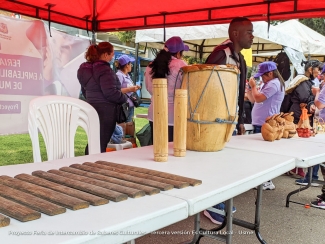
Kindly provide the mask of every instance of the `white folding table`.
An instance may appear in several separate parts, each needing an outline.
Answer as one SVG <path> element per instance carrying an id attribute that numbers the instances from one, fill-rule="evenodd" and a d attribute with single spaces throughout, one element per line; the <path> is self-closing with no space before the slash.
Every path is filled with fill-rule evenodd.
<path id="1" fill-rule="evenodd" d="M 68 210 L 67 213 L 51 217 L 42 214 L 41 219 L 22 224 L 14 219 L 9 227 L 0 228 L 0 235 L 5 238 L 6 243 L 15 243 L 18 237 L 8 235 L 8 231 L 42 230 L 47 231 L 55 230 L 78 231 L 97 231 L 104 230 L 108 232 L 121 231 L 121 233 L 143 231 L 132 235 L 93 235 L 73 236 L 69 235 L 59 236 L 26 236 L 26 243 L 38 242 L 51 243 L 78 243 L 82 242 L 97 243 L 122 243 L 163 227 L 182 220 L 191 215 L 199 216 L 199 212 L 216 204 L 227 200 L 227 210 L 232 209 L 232 198 L 270 179 L 278 176 L 291 169 L 295 166 L 294 158 L 278 155 L 267 155 L 263 153 L 227 148 L 217 152 L 201 152 L 187 151 L 186 157 L 173 157 L 173 144 L 170 142 L 168 162 L 160 163 L 153 161 L 153 150 L 152 146 L 79 157 L 52 161 L 44 163 L 38 163 L 8 166 L 1 167 L 1 175 L 15 176 L 20 173 L 30 173 L 36 170 L 46 170 L 55 169 L 75 163 L 92 162 L 103 160 L 128 165 L 141 167 L 203 180 L 202 185 L 166 191 L 154 196 L 147 196 L 136 199 L 129 199 L 123 202 L 115 203 L 111 202 L 107 205 L 92 207 L 83 210 L 73 211 Z M 256 206 L 255 224 L 247 223 L 243 225 L 255 230 L 258 237 L 262 241 L 259 232 L 260 210 L 261 198 L 258 198 Z M 231 213 L 227 215 L 227 232 L 231 234 L 233 219 Z M 224 236 L 220 236 L 221 240 L 231 243 L 232 234 Z M 200 229 L 196 221 L 196 230 Z M 257 192 L 262 192 L 260 185 Z"/>
<path id="2" fill-rule="evenodd" d="M 316 137 L 304 138 L 294 137 L 290 139 L 284 139 L 276 140 L 272 142 L 264 141 L 261 134 L 254 134 L 252 135 L 248 135 L 232 137 L 230 141 L 226 145 L 227 148 L 239 149 L 273 154 L 294 157 L 296 163 L 295 167 L 306 168 L 310 168 L 309 173 L 309 182 L 307 186 L 298 189 L 291 192 L 287 195 L 286 202 L 286 207 L 289 207 L 289 203 L 291 202 L 299 204 L 304 204 L 298 202 L 290 201 L 290 198 L 292 195 L 307 189 L 310 187 L 312 180 L 311 174 L 312 172 L 312 167 L 325 161 L 325 142 L 322 141 L 325 140 L 325 135 L 316 135 Z"/>
<path id="3" fill-rule="evenodd" d="M 75 211 L 69 210 L 62 214 L 54 216 L 49 216 L 42 213 L 40 219 L 35 220 L 23 223 L 12 218 L 9 226 L 0 228 L 1 243 L 12 244 L 22 243 L 27 244 L 44 243 L 48 244 L 55 243 L 108 243 L 112 244 L 117 243 L 124 243 L 154 231 L 185 219 L 188 217 L 188 204 L 183 200 L 168 196 L 160 193 L 152 196 L 146 196 L 134 199 L 130 198 L 124 201 L 116 203 L 111 201 L 108 204 L 100 206 L 91 206 L 88 208 Z M 31 174 L 33 171 L 40 170 L 46 171 L 52 169 L 56 169 L 76 163 L 91 162 L 99 160 L 111 160 L 114 152 L 95 155 L 72 158 L 40 163 L 34 163 L 17 165 L 5 166 L 0 167 L 1 175 L 14 176 L 21 173 Z M 131 155 L 135 150 L 130 149 L 123 152 L 129 151 L 129 161 L 133 160 Z M 114 156 L 114 161 L 119 161 Z"/>
<path id="4" fill-rule="evenodd" d="M 185 200 L 188 204 L 188 216 L 196 215 L 196 233 L 199 233 L 198 219 L 200 212 L 218 203 L 228 200 L 227 208 L 232 209 L 232 199 L 236 196 L 288 171 L 295 166 L 294 158 L 278 155 L 267 155 L 263 153 L 226 148 L 217 152 L 197 152 L 187 150 L 186 157 L 173 157 L 173 143 L 169 143 L 169 151 L 168 162 L 164 163 L 158 163 L 153 161 L 153 146 L 148 146 L 130 150 L 113 152 L 105 157 L 101 155 L 92 161 L 101 160 L 106 160 L 122 164 L 146 168 L 202 180 L 202 185 L 180 189 L 175 189 L 168 191 L 162 192 L 162 194 Z M 242 226 L 255 230 L 259 239 L 262 240 L 259 231 L 260 213 L 261 197 L 257 200 L 256 209 L 255 224 L 245 222 Z M 232 232 L 232 214 L 228 214 L 227 234 Z M 220 236 L 220 239 L 230 244 L 232 235 Z M 244 222 L 234 219 L 234 223 L 239 224 Z M 262 188 L 259 186 L 258 191 L 262 192 Z"/>
<path id="5" fill-rule="evenodd" d="M 254 230 L 258 238 L 262 243 L 264 242 L 259 232 L 260 218 L 260 211 L 262 196 L 262 189 L 261 184 L 286 172 L 294 167 L 295 163 L 293 157 L 282 156 L 235 149 L 224 148 L 223 150 L 216 152 L 196 152 L 187 150 L 186 157 L 178 158 L 171 156 L 168 159 L 168 164 L 154 165 L 147 165 L 146 167 L 167 172 L 186 176 L 202 180 L 202 185 L 192 188 L 186 188 L 179 190 L 175 189 L 170 191 L 163 192 L 163 194 L 176 197 L 187 201 L 189 205 L 189 216 L 195 215 L 195 231 L 196 235 L 192 241 L 194 244 L 202 235 L 197 233 L 205 233 L 218 232 L 224 225 L 216 229 L 207 231 L 200 228 L 200 212 L 220 202 L 227 201 L 227 231 L 222 233 L 232 233 L 232 223 Z M 256 203 L 255 222 L 251 223 L 232 218 L 233 197 L 241 194 L 255 187 L 258 186 L 258 198 Z M 224 236 L 207 234 L 203 236 L 209 236 L 215 239 L 231 243 L 232 234 Z"/>

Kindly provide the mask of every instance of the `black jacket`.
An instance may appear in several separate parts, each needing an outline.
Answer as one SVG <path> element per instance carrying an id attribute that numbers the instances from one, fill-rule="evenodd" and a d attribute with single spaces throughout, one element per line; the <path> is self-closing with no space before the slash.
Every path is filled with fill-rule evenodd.
<path id="1" fill-rule="evenodd" d="M 291 96 L 291 100 L 292 104 L 290 108 L 289 112 L 294 112 L 294 123 L 296 124 L 299 122 L 300 116 L 302 112 L 300 107 L 300 103 L 304 103 L 308 105 L 306 107 L 308 111 L 309 114 L 310 112 L 310 106 L 314 104 L 315 97 L 312 92 L 312 88 L 313 82 L 310 80 L 306 80 L 301 83 L 292 91 Z M 310 116 L 310 120 L 312 121 L 313 116 Z"/>
<path id="2" fill-rule="evenodd" d="M 77 75 L 79 82 L 81 85 L 82 92 L 88 103 L 92 104 L 95 103 L 102 103 L 121 104 L 127 101 L 127 96 L 121 92 L 121 86 L 119 81 L 116 75 L 110 67 L 109 63 L 102 61 L 98 61 L 93 63 L 87 62 L 81 64 L 78 70 Z"/>
<path id="3" fill-rule="evenodd" d="M 236 58 L 232 43 L 228 43 L 227 45 L 221 45 L 216 48 L 209 56 L 206 61 L 207 64 L 210 64 L 225 65 L 227 59 L 226 54 L 224 50 L 228 47 L 229 47 L 232 53 L 232 58 L 237 62 L 240 64 L 240 75 L 239 92 L 238 103 L 239 109 L 238 116 L 238 120 L 237 129 L 239 124 L 244 124 L 244 105 L 245 89 L 247 70 L 247 66 L 243 56 L 240 52 L 239 55 L 239 60 Z"/>

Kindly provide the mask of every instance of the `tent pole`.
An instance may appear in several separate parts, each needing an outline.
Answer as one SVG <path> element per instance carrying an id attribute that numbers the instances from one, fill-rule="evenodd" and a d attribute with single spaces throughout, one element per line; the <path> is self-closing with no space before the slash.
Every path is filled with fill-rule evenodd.
<path id="1" fill-rule="evenodd" d="M 134 78 L 133 79 L 134 85 L 136 85 L 136 83 L 138 80 L 138 68 L 139 64 L 138 60 L 139 44 L 139 43 L 134 44 L 136 45 L 135 48 L 135 64 L 134 68 L 133 73 Z"/>
<path id="2" fill-rule="evenodd" d="M 204 44 L 206 40 L 207 39 L 204 39 L 199 47 L 199 51 L 200 63 L 202 63 L 203 59 L 203 52 Z"/>
<path id="3" fill-rule="evenodd" d="M 93 31 L 92 30 L 91 43 L 92 45 L 96 45 L 96 41 L 97 37 L 96 39 L 96 33 Z"/>
<path id="4" fill-rule="evenodd" d="M 96 39 L 97 23 L 97 0 L 93 0 L 93 10 L 92 27 L 92 39 L 91 43 L 94 45 L 96 45 Z"/>

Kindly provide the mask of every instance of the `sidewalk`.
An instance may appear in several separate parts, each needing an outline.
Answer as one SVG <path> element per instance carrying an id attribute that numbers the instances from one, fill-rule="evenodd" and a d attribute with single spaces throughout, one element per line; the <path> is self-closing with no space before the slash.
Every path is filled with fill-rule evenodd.
<path id="1" fill-rule="evenodd" d="M 324 231 L 325 225 L 325 210 L 312 208 L 308 209 L 301 205 L 290 203 L 289 209 L 285 207 L 286 195 L 293 190 L 297 189 L 299 186 L 294 183 L 295 179 L 287 176 L 280 176 L 273 180 L 276 189 L 272 191 L 263 191 L 263 197 L 261 219 L 261 235 L 268 244 L 272 243 L 277 244 L 287 243 L 304 244 L 324 243 L 325 235 Z M 160 230 L 168 234 L 149 234 L 136 240 L 136 244 L 174 244 L 183 242 L 191 239 L 192 235 L 188 234 L 194 229 L 194 215 L 189 218 Z M 253 222 L 254 218 L 256 190 L 252 189 L 234 198 L 234 204 L 237 210 L 233 217 Z M 259 243 L 253 231 L 233 225 L 233 244 L 250 244 Z M 308 203 L 321 193 L 321 186 L 309 188 L 298 195 L 291 196 L 291 200 L 299 202 Z M 217 227 L 201 213 L 201 224 L 202 228 L 211 229 Z M 202 238 L 199 244 L 218 244 L 223 242 L 206 238 Z M 172 230 L 182 234 L 171 234 Z M 323 177 L 320 175 L 320 181 Z"/>

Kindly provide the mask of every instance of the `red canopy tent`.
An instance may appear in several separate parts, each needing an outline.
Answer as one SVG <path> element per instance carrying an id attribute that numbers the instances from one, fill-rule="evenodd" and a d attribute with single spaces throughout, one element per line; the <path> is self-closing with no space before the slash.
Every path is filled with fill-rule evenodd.
<path id="1" fill-rule="evenodd" d="M 309 0 L 234 0 L 230 1 L 218 0 L 208 0 L 204 1 L 190 0 L 185 1 L 165 0 L 144 0 L 128 1 L 106 0 L 75 0 L 71 1 L 63 0 L 0 0 L 0 9 L 44 20 L 48 20 L 54 22 L 96 32 L 154 28 L 162 27 L 200 25 L 209 24 L 224 23 L 229 22 L 233 17 L 244 16 L 249 18 L 253 21 L 264 20 L 274 20 L 285 19 L 325 17 L 325 1 L 323 0 L 313 3 Z"/>

